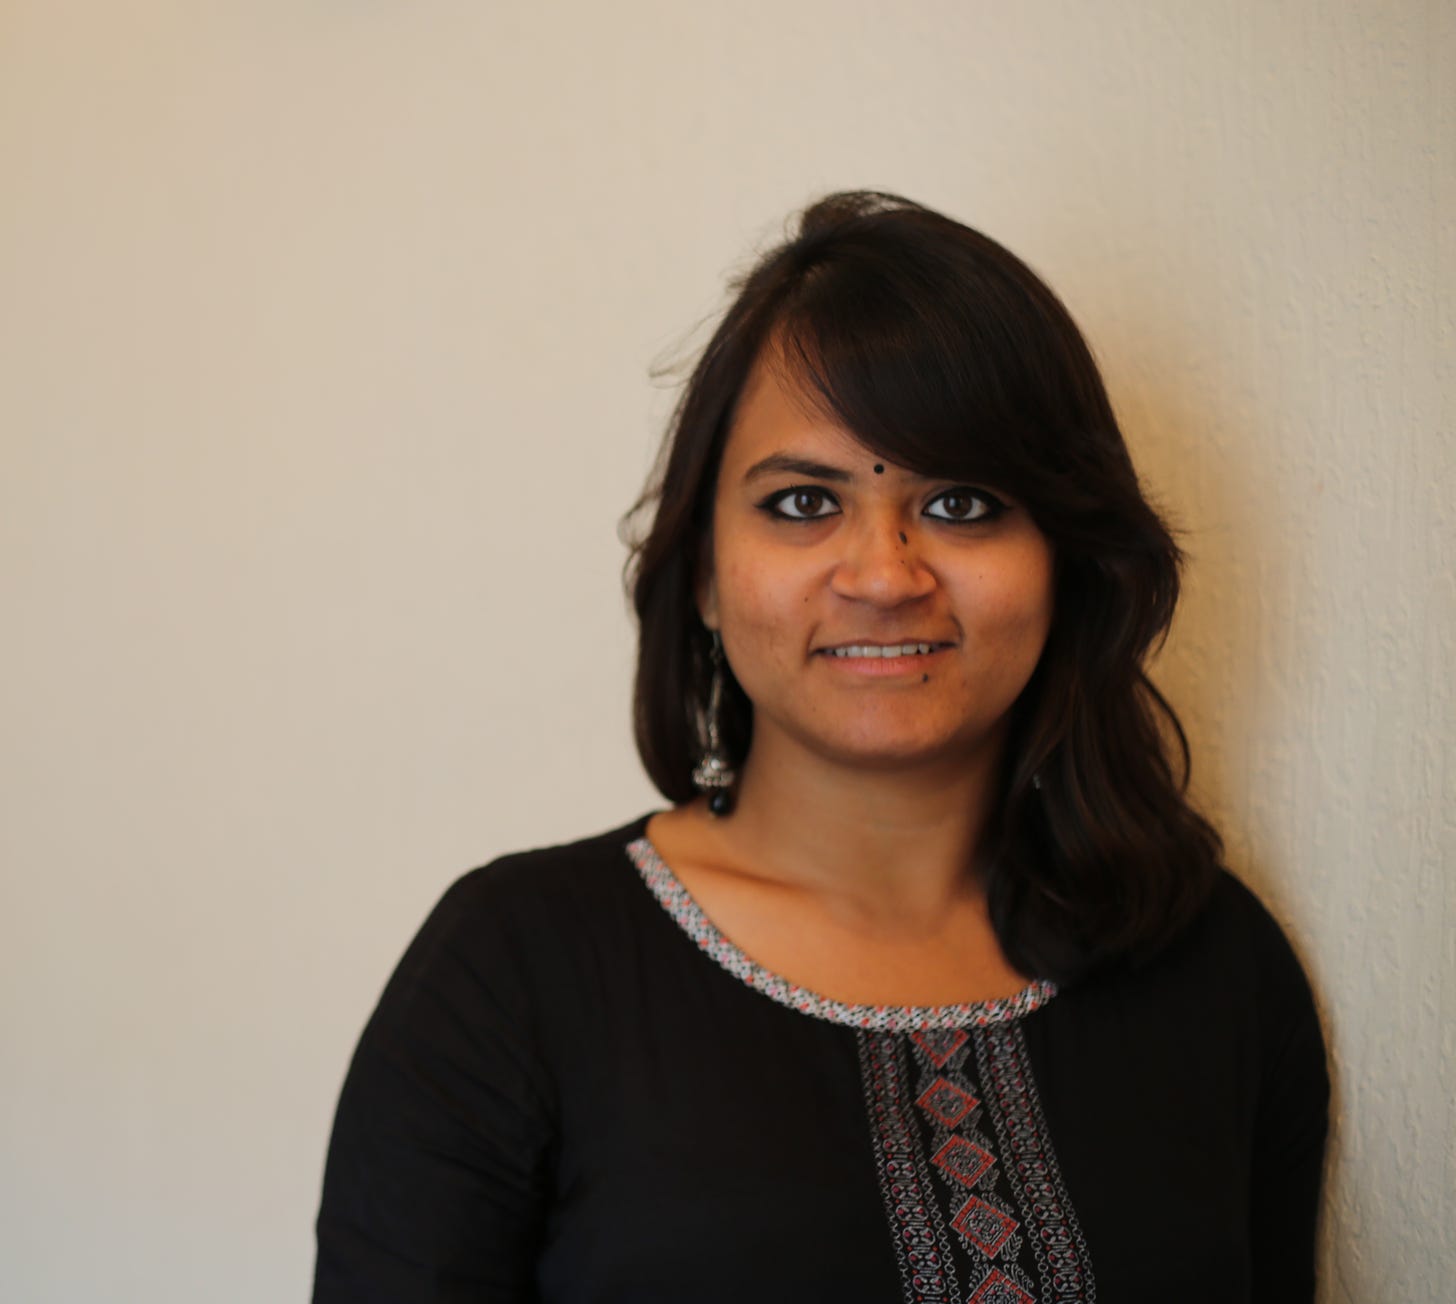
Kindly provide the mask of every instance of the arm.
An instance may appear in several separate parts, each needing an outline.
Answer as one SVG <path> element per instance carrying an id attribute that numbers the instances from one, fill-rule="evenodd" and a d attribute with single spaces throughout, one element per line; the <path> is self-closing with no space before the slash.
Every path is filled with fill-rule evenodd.
<path id="1" fill-rule="evenodd" d="M 519 1304 L 534 1299 L 534 1265 L 548 1195 L 553 1095 L 532 1039 L 528 999 L 512 957 L 514 940 L 489 906 L 489 869 L 466 877 L 446 894 L 402 959 L 361 1039 L 341 1094 L 329 1150 L 318 1227 L 314 1304 L 458 1304 Z"/>
<path id="2" fill-rule="evenodd" d="M 1328 1121 L 1329 1087 L 1324 1044 L 1309 985 L 1290 946 L 1275 922 L 1261 911 L 1255 933 L 1255 947 L 1261 971 L 1260 1034 L 1261 1059 L 1260 1096 L 1255 1124 L 1251 1230 L 1255 1301 L 1312 1301 L 1315 1296 L 1315 1240 Z"/>

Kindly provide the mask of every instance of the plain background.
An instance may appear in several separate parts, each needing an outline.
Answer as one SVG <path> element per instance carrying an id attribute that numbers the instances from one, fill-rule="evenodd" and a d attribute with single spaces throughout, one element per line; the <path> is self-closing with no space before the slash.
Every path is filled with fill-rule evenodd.
<path id="1" fill-rule="evenodd" d="M 352 1044 L 401 948 L 449 880 L 502 851 L 596 832 L 657 804 L 628 742 L 631 627 L 619 586 L 618 519 L 638 491 L 674 394 L 650 372 L 700 342 L 729 275 L 816 193 L 851 185 L 896 189 L 988 230 L 1028 259 L 1063 295 L 1094 344 L 1148 484 L 1182 526 L 1192 559 L 1186 602 L 1158 674 L 1190 726 L 1199 797 L 1226 828 L 1232 861 L 1285 921 L 1317 987 L 1331 1043 L 1338 1101 L 1323 1251 L 1325 1301 L 1436 1301 L 1456 1274 L 1456 896 L 1453 892 L 1453 255 L 1456 11 L 1449 3 L 1294 0 L 871 3 L 867 0 L 551 3 L 343 0 L 0 0 L 0 866 L 0 1294 L 6 1301 L 279 1301 L 306 1297 L 326 1130 Z"/>

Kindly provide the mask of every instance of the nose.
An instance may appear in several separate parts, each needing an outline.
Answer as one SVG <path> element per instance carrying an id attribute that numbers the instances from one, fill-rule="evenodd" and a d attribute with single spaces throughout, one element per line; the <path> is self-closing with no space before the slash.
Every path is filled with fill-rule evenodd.
<path id="1" fill-rule="evenodd" d="M 861 520 L 855 528 L 841 532 L 843 551 L 834 568 L 830 583 L 831 590 L 839 597 L 891 608 L 926 596 L 936 588 L 936 578 L 921 556 L 916 536 L 897 516 L 888 514 Z"/>

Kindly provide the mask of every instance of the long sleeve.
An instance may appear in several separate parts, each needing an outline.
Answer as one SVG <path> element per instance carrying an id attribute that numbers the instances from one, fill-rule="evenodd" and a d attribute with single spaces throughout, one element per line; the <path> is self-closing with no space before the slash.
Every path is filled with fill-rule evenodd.
<path id="1" fill-rule="evenodd" d="M 1259 1104 L 1255 1121 L 1250 1234 L 1255 1302 L 1313 1301 L 1315 1242 L 1328 1123 L 1329 1085 L 1324 1044 L 1309 985 L 1286 939 L 1270 917 L 1261 913 L 1254 939 L 1262 977 L 1260 1014 L 1261 1072 Z"/>
<path id="2" fill-rule="evenodd" d="M 518 948 L 527 943 L 491 910 L 491 869 L 466 876 L 445 895 L 402 959 L 361 1039 L 341 1093 L 329 1150 L 317 1234 L 314 1304 L 457 1304 L 515 1304 L 535 1298 L 534 1269 L 550 1186 L 554 1095 L 531 1035 L 531 1010 Z"/>

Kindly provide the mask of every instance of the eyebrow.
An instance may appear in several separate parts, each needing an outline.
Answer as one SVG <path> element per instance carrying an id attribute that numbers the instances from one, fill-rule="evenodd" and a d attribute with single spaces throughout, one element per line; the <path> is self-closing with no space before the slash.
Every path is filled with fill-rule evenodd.
<path id="1" fill-rule="evenodd" d="M 753 464 L 745 473 L 743 479 L 747 482 L 775 473 L 787 473 L 838 483 L 846 483 L 853 479 L 852 474 L 845 469 L 794 456 L 787 453 L 774 453 Z"/>

